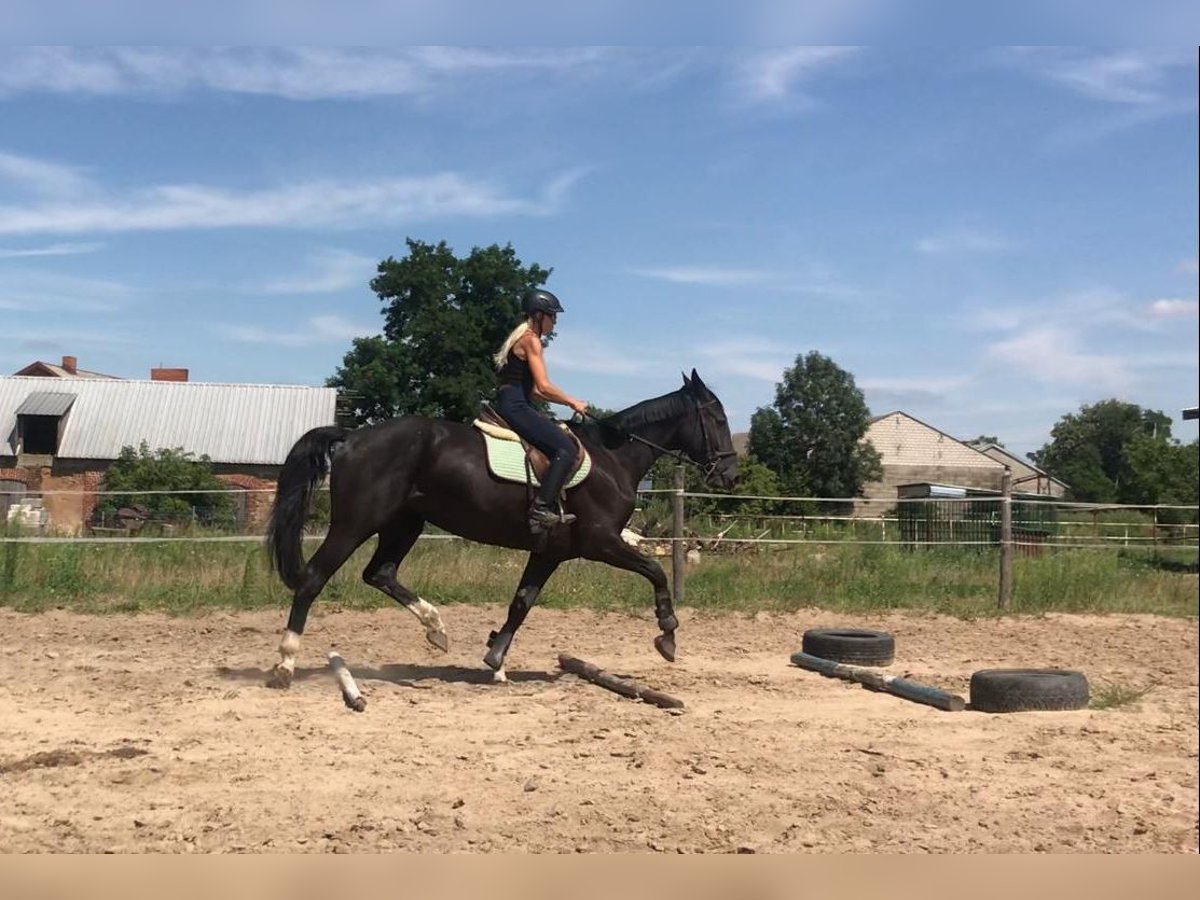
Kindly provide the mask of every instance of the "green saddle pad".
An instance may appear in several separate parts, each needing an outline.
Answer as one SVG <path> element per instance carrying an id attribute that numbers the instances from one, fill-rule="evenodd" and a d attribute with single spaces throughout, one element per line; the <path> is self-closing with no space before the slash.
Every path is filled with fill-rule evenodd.
<path id="1" fill-rule="evenodd" d="M 481 432 L 485 442 L 488 465 L 492 474 L 499 478 L 524 484 L 529 481 L 535 486 L 541 485 L 536 475 L 531 471 L 527 475 L 525 461 L 525 449 L 519 441 L 503 440 Z M 565 488 L 575 487 L 585 479 L 591 470 L 591 457 L 585 448 L 583 461 L 578 470 L 566 484 Z"/>

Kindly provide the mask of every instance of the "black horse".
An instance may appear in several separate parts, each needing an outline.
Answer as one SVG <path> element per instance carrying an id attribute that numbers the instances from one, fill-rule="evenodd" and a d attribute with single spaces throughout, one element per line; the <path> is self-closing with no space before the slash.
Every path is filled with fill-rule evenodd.
<path id="1" fill-rule="evenodd" d="M 662 452 L 681 452 L 704 468 L 708 483 L 730 488 L 737 478 L 736 456 L 722 404 L 694 371 L 678 391 L 634 405 L 603 421 L 570 425 L 592 456 L 592 472 L 567 495 L 567 505 L 578 520 L 540 536 L 529 532 L 527 486 L 495 478 L 486 465 L 483 435 L 469 425 L 411 415 L 354 430 L 337 427 L 315 428 L 300 438 L 289 453 L 281 473 L 267 536 L 269 557 L 284 583 L 295 592 L 286 628 L 278 650 L 282 660 L 273 668 L 268 684 L 289 687 L 310 606 L 328 580 L 368 538 L 378 533 L 378 546 L 363 573 L 363 579 L 412 611 L 425 627 L 427 641 L 444 651 L 449 645 L 437 610 L 397 581 L 397 567 L 416 542 L 427 522 L 475 542 L 531 551 L 504 625 L 490 636 L 484 661 L 502 681 L 504 658 L 515 635 L 548 578 L 564 560 L 581 557 L 639 573 L 653 584 L 659 634 L 654 643 L 663 658 L 674 661 L 676 620 L 663 568 L 625 543 L 621 534 L 633 511 L 638 483 Z M 328 473 L 331 507 L 328 535 L 305 565 L 300 540 L 311 494 Z"/>

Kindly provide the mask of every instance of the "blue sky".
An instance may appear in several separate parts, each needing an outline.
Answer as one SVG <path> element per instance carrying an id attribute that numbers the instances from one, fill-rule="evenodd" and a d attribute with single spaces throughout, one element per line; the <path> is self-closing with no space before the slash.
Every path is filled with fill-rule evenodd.
<path id="1" fill-rule="evenodd" d="M 1115 396 L 1177 415 L 1197 400 L 1197 74 L 1195 49 L 989 48 L 923 51 L 837 46 L 759 49 L 419 48 L 396 50 L 6 49 L 0 65 L 0 372 L 70 353 L 86 368 L 136 378 L 158 364 L 190 368 L 193 380 L 321 384 L 357 336 L 379 332 L 380 304 L 367 286 L 379 259 L 405 252 L 405 237 L 447 242 L 462 256 L 474 246 L 511 243 L 522 260 L 555 269 L 548 283 L 567 308 L 548 358 L 551 375 L 566 390 L 600 405 L 618 408 L 677 387 L 680 370 L 696 367 L 724 401 L 735 430 L 744 430 L 795 356 L 818 349 L 854 375 L 875 415 L 899 408 L 962 439 L 992 433 L 1021 454 L 1042 445 L 1056 419 L 1084 404 Z"/>

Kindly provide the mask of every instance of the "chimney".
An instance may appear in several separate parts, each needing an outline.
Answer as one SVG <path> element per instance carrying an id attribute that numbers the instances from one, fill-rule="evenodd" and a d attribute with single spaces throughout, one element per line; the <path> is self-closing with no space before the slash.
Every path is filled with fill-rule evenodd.
<path id="1" fill-rule="evenodd" d="M 77 358 L 74 356 L 69 356 L 63 355 L 62 360 L 61 367 L 70 374 L 73 375 L 77 374 Z"/>
<path id="2" fill-rule="evenodd" d="M 168 368 L 158 367 L 150 369 L 150 374 L 151 380 L 158 381 L 187 382 L 189 378 L 189 370 L 186 368 Z"/>

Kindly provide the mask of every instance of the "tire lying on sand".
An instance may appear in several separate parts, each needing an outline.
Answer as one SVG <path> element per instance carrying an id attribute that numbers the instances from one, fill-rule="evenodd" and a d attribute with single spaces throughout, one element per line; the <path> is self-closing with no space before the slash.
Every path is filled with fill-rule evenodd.
<path id="1" fill-rule="evenodd" d="M 894 661 L 895 647 L 893 636 L 886 632 L 862 629 L 810 629 L 803 634 L 802 652 L 830 661 L 865 666 L 888 666 Z"/>
<path id="2" fill-rule="evenodd" d="M 976 671 L 970 682 L 970 708 L 979 711 L 996 713 L 1030 711 L 1078 710 L 1087 707 L 1090 697 L 1090 689 L 1086 676 L 1080 671 L 1056 669 L 993 669 Z"/>

